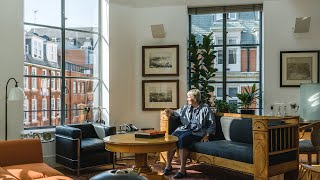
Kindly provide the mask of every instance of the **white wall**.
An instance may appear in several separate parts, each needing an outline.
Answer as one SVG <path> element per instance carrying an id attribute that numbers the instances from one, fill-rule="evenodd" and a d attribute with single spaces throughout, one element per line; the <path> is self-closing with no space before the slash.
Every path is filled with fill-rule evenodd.
<path id="1" fill-rule="evenodd" d="M 146 45 L 155 45 L 176 44 L 180 44 L 180 74 L 179 78 L 180 82 L 180 105 L 187 103 L 185 99 L 187 88 L 187 78 L 186 74 L 187 60 L 187 48 L 188 26 L 187 5 L 159 7 L 150 7 L 140 8 L 130 7 L 123 5 L 114 5 L 111 0 L 110 23 L 110 44 L 110 62 L 112 63 L 110 72 L 111 80 L 111 89 L 116 89 L 110 93 L 110 117 L 114 119 L 116 125 L 128 122 L 136 123 L 137 127 L 152 127 L 159 128 L 159 112 L 142 111 L 141 82 L 148 79 L 178 79 L 174 77 L 157 77 L 150 78 L 142 77 L 141 58 L 141 46 Z M 320 49 L 320 34 L 318 34 L 320 25 L 319 20 L 320 19 L 317 7 L 320 7 L 320 1 L 316 0 L 300 1 L 302 0 L 275 0 L 271 1 L 265 0 L 263 13 L 264 13 L 264 48 L 264 98 L 266 106 L 272 103 L 279 102 L 288 102 L 288 97 L 293 101 L 298 101 L 299 88 L 280 88 L 280 69 L 279 65 L 280 57 L 280 51 L 285 50 L 315 50 Z M 310 32 L 305 34 L 294 34 L 292 29 L 294 26 L 295 17 L 312 16 Z M 162 39 L 153 39 L 151 35 L 150 24 L 164 24 L 166 33 L 166 38 Z M 125 34 L 121 34 L 124 25 L 131 30 Z M 228 4 L 239 4 L 239 1 L 234 0 L 233 3 L 228 1 Z M 212 5 L 221 5 L 221 2 L 212 2 Z M 127 69 L 122 67 L 123 63 L 127 64 Z M 129 49 L 124 54 L 123 49 Z M 262 3 L 258 0 L 253 2 Z M 120 81 L 126 79 L 128 81 Z M 192 6 L 195 6 L 194 1 Z"/>
<path id="2" fill-rule="evenodd" d="M 187 10 L 186 6 L 143 8 L 135 8 L 111 3 L 110 10 L 110 97 L 110 120 L 115 122 L 117 128 L 120 124 L 127 123 L 135 123 L 139 128 L 144 127 L 152 127 L 159 128 L 159 111 L 142 111 L 142 80 L 155 80 L 180 79 L 180 103 L 185 104 L 185 96 L 187 87 L 186 82 L 186 65 L 187 67 L 186 56 L 188 23 Z M 177 43 L 180 47 L 180 57 L 179 61 L 180 65 L 180 77 L 142 77 L 142 46 L 153 45 L 176 45 Z M 166 37 L 162 39 L 156 39 L 152 38 L 150 25 L 154 24 L 164 24 L 166 33 Z"/>
<path id="3" fill-rule="evenodd" d="M 305 1 L 297 0 L 283 0 L 279 1 L 266 1 L 264 5 L 264 71 L 265 75 L 264 90 L 265 111 L 268 113 L 269 105 L 278 102 L 289 103 L 287 102 L 294 101 L 299 102 L 299 88 L 295 87 L 294 88 L 280 87 L 280 51 L 293 50 L 320 50 L 320 14 L 319 10 L 320 4 L 320 0 L 309 0 Z M 308 33 L 297 34 L 293 33 L 293 28 L 295 24 L 295 17 L 304 17 L 306 16 L 311 16 L 311 21 L 310 32 Z"/>
<path id="4" fill-rule="evenodd" d="M 0 67 L 1 76 L 0 77 L 0 139 L 5 139 L 5 87 L 8 79 L 12 77 L 16 79 L 19 83 L 19 87 L 23 87 L 23 77 L 24 51 L 23 49 L 24 45 L 23 22 L 23 1 L 19 0 L 1 0 L 0 5 L 0 49 L 0 60 L 2 65 Z M 20 137 L 20 133 L 23 129 L 23 105 L 21 100 L 16 102 L 8 102 L 8 139 L 14 139 Z M 8 93 L 11 88 L 14 87 L 15 83 L 12 79 L 8 86 Z"/>

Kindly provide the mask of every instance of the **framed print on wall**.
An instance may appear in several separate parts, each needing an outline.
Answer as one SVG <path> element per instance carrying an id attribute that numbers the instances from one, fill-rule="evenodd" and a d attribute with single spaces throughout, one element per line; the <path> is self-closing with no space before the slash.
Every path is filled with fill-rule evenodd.
<path id="1" fill-rule="evenodd" d="M 142 100 L 143 110 L 164 110 L 165 108 L 176 109 L 179 107 L 179 81 L 177 80 L 143 80 L 142 83 Z"/>
<path id="2" fill-rule="evenodd" d="M 179 45 L 166 45 L 162 46 L 142 46 L 142 76 L 178 76 L 179 74 Z"/>
<path id="3" fill-rule="evenodd" d="M 319 83 L 319 51 L 281 51 L 280 54 L 280 87 L 300 87 L 301 82 L 302 83 Z"/>

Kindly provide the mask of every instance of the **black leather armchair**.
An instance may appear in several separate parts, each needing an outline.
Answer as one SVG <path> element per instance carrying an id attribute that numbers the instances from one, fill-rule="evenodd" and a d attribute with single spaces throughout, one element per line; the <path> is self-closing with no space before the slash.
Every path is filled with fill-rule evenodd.
<path id="1" fill-rule="evenodd" d="M 105 148 L 105 144 L 101 138 L 112 135 L 116 134 L 116 127 L 98 125 L 94 124 L 71 124 L 73 125 L 56 126 L 56 162 L 72 170 L 76 170 L 78 175 L 81 169 L 100 165 L 113 163 L 113 153 L 106 150 Z"/>

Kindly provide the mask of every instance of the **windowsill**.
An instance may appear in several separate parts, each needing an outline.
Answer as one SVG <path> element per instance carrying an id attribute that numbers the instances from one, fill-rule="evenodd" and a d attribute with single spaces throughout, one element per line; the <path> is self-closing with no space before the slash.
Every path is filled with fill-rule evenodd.
<path id="1" fill-rule="evenodd" d="M 55 132 L 55 128 L 48 128 L 46 129 L 38 129 L 24 130 L 20 133 L 22 134 L 35 133 L 42 133 L 46 132 L 47 133 L 54 134 Z"/>

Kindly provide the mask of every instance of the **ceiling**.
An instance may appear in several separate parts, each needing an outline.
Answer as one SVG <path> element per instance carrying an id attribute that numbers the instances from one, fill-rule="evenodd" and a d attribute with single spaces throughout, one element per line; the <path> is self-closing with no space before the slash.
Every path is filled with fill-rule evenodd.
<path id="1" fill-rule="evenodd" d="M 262 3 L 267 0 L 217 0 L 110 0 L 111 3 L 119 4 L 134 7 L 140 8 L 147 7 L 169 6 L 183 5 L 187 5 L 189 7 L 214 6 L 213 5 L 217 6 L 222 5 L 232 5 L 249 4 L 253 4 Z"/>

